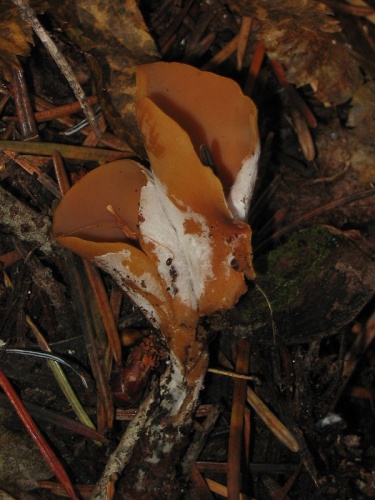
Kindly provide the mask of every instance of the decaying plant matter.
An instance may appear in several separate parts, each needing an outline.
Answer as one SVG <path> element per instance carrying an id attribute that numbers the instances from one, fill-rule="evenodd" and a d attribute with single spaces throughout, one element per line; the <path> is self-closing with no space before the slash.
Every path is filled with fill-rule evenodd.
<path id="1" fill-rule="evenodd" d="M 244 96 L 233 81 L 177 63 L 155 63 L 138 68 L 137 74 L 137 118 L 151 165 L 151 171 L 131 160 L 120 160 L 100 167 L 89 174 L 68 192 L 55 212 L 53 232 L 60 243 L 88 259 L 112 275 L 121 287 L 141 309 L 153 325 L 159 328 L 169 348 L 169 366 L 160 379 L 160 388 L 151 392 L 128 429 L 116 454 L 116 460 L 111 460 L 97 490 L 98 499 L 114 473 L 119 473 L 140 440 L 144 449 L 139 466 L 135 468 L 133 458 L 131 468 L 137 471 L 136 480 L 127 480 L 129 489 L 136 488 L 138 495 L 151 485 L 140 480 L 143 476 L 159 478 L 162 470 L 171 476 L 175 473 L 174 460 L 182 451 L 206 371 L 208 359 L 206 340 L 197 335 L 198 317 L 232 307 L 246 290 L 245 278 L 254 279 L 250 243 L 251 229 L 242 219 L 246 219 L 256 176 L 259 153 L 256 109 L 251 100 Z M 199 156 L 199 149 L 202 145 L 210 152 L 215 170 L 203 164 Z M 179 488 L 170 476 L 171 487 Z"/>
<path id="2" fill-rule="evenodd" d="M 374 216 L 374 11 L 369 0 L 167 0 L 161 1 L 107 0 L 3 0 L 0 4 L 0 316 L 1 368 L 44 435 L 53 443 L 57 461 L 63 455 L 73 487 L 49 473 L 22 470 L 22 464 L 35 461 L 12 432 L 1 433 L 0 461 L 18 465 L 10 471 L 0 467 L 0 488 L 17 499 L 33 488 L 37 497 L 52 498 L 64 489 L 74 497 L 94 498 L 210 498 L 214 493 L 235 500 L 243 493 L 255 498 L 374 498 L 373 404 L 375 243 Z M 91 372 L 94 380 L 85 391 L 72 371 L 66 374 L 97 431 L 76 423 L 69 404 L 50 375 L 47 363 L 29 358 L 42 334 L 57 357 Z M 230 76 L 257 104 L 264 151 L 255 195 L 249 212 L 259 150 L 254 108 L 234 83 L 193 68 Z M 66 80 L 37 34 L 37 18 L 72 71 Z M 74 73 L 94 111 L 101 134 L 95 135 L 73 93 Z M 13 429 L 16 418 L 8 411 L 6 394 L 0 394 L 0 429 Z M 63 197 L 54 221 L 55 240 L 50 238 L 53 213 Z M 23 19 L 18 6 L 35 9 Z M 153 63 L 160 60 L 185 62 L 190 65 Z M 82 260 L 63 245 L 87 258 Z"/>

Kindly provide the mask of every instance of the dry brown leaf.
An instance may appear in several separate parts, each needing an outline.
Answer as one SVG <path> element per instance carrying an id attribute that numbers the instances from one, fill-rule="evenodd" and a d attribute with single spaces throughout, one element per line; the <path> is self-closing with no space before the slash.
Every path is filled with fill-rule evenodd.
<path id="1" fill-rule="evenodd" d="M 134 112 L 135 96 L 135 66 L 160 59 L 159 53 L 153 40 L 148 31 L 135 0 L 116 0 L 109 2 L 105 0 L 76 0 L 78 1 L 54 2 L 53 12 L 62 25 L 67 24 L 81 30 L 87 38 L 94 41 L 97 46 L 90 53 L 94 58 L 88 58 L 97 81 L 98 91 L 103 90 L 99 97 L 106 117 L 116 134 L 122 137 L 139 153 L 143 152 L 143 141 L 138 131 Z M 76 43 L 81 44 L 81 39 L 74 39 Z"/>
<path id="2" fill-rule="evenodd" d="M 17 7 L 10 1 L 4 1 L 0 3 L 0 68 L 3 72 L 5 77 L 8 79 L 8 74 L 11 67 L 21 68 L 16 56 L 25 56 L 29 54 L 30 50 L 30 46 L 33 42 L 32 33 L 32 29 L 22 18 Z"/>
<path id="3" fill-rule="evenodd" d="M 308 84 L 316 91 L 316 96 L 324 103 L 337 104 L 347 101 L 362 82 L 362 75 L 360 69 L 345 44 L 337 39 L 333 34 L 340 31 L 340 26 L 327 6 L 313 0 L 233 0 L 229 3 L 234 9 L 239 11 L 242 15 L 251 16 L 259 22 L 261 28 L 258 36 L 265 46 L 269 57 L 279 61 L 285 66 L 287 80 L 299 87 Z"/>
<path id="4" fill-rule="evenodd" d="M 25 56 L 29 55 L 31 45 L 33 44 L 33 31 L 29 24 L 22 19 L 18 7 L 10 0 L 2 0 L 0 3 L 0 69 L 3 73 L 5 78 L 10 80 L 11 68 L 21 68 L 17 56 Z M 45 12 L 48 3 L 44 0 L 34 0 L 29 3 L 38 14 Z"/>

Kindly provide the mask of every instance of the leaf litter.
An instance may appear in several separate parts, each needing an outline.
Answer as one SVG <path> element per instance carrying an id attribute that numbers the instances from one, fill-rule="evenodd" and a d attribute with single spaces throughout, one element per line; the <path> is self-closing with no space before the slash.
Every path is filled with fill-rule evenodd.
<path id="1" fill-rule="evenodd" d="M 374 27 L 367 18 L 345 14 L 333 4 L 349 5 L 345 2 L 285 1 L 231 1 L 229 7 L 219 2 L 141 2 L 139 11 L 135 1 L 119 2 L 90 1 L 38 3 L 40 18 L 73 64 L 85 65 L 89 80 L 83 85 L 88 96 L 94 88 L 108 124 L 107 134 L 115 134 L 130 145 L 138 155 L 144 155 L 142 140 L 135 126 L 134 105 L 135 99 L 134 68 L 155 60 L 184 61 L 201 68 L 238 35 L 242 16 L 252 19 L 241 71 L 237 71 L 236 42 L 219 65 L 214 61 L 213 70 L 246 86 L 248 68 L 258 43 L 264 46 L 266 55 L 251 94 L 259 108 L 263 153 L 255 201 L 250 211 L 257 279 L 268 300 L 253 287 L 232 311 L 202 320 L 200 327 L 209 335 L 212 367 L 220 367 L 224 354 L 236 365 L 236 338 L 243 337 L 251 343 L 250 372 L 260 377 L 253 389 L 297 439 L 302 454 L 289 451 L 275 439 L 257 416 L 253 417 L 247 482 L 240 484 L 240 489 L 262 499 L 275 490 L 293 498 L 342 497 L 371 498 L 374 493 L 371 475 L 374 463 L 372 421 L 374 347 L 371 343 L 358 361 L 351 349 L 357 335 L 370 336 L 372 327 L 367 321 L 373 312 L 375 229 L 373 196 L 348 204 L 342 203 L 275 239 L 271 237 L 319 207 L 372 188 L 374 151 Z M 45 333 L 53 351 L 71 355 L 87 366 L 87 357 L 104 360 L 107 343 L 92 292 L 71 275 L 82 269 L 55 247 L 52 254 L 46 231 L 52 213 L 53 195 L 7 157 L 2 157 L 0 204 L 1 255 L 22 247 L 24 258 L 2 271 L 4 278 L 0 286 L 1 338 L 20 348 L 36 346 L 25 319 L 28 313 Z M 1 92 L 5 99 L 1 117 L 2 139 L 19 140 L 13 103 L 10 97 L 12 68 L 27 68 L 30 97 L 36 111 L 42 89 L 35 71 L 39 43 L 11 1 L 0 6 Z M 227 461 L 232 382 L 214 373 L 207 378 L 201 400 L 207 404 L 224 404 L 219 418 L 196 464 L 200 475 L 233 488 L 218 463 Z M 3 353 L 0 364 L 26 400 L 64 413 L 72 411 L 50 380 L 47 366 L 29 359 L 15 362 Z M 106 463 L 106 456 L 87 440 L 37 421 L 68 462 L 74 484 L 96 484 Z M 297 137 L 298 129 L 292 127 L 295 103 L 291 94 L 286 95 L 275 75 L 270 60 L 282 63 L 286 79 L 315 115 L 318 127 L 308 129 L 316 152 L 314 161 L 306 160 Z M 84 145 L 84 136 L 79 133 L 66 140 L 60 133 L 67 126 L 56 120 L 39 124 L 40 141 Z M 130 324 L 136 333 L 150 328 L 125 298 L 115 320 Z M 84 393 L 78 383 L 74 386 L 84 406 L 103 423 L 105 409 L 94 392 Z M 64 158 L 68 175 L 73 179 L 97 165 L 95 161 Z M 64 94 L 49 91 L 50 105 L 75 101 L 72 92 L 65 86 Z M 119 418 L 109 433 L 111 452 L 127 425 Z M 342 376 L 343 358 L 355 359 L 356 369 L 348 383 Z M 104 362 L 102 397 L 107 394 L 111 362 Z M 63 287 L 66 291 L 51 304 L 45 290 Z M 40 498 L 55 498 L 54 492 L 39 489 L 32 493 Z M 114 296 L 117 287 L 104 275 L 108 296 Z M 7 414 L 1 425 L 14 429 L 16 420 Z M 51 161 L 39 167 L 54 180 Z M 82 340 L 91 327 L 95 346 Z M 21 480 L 31 476 L 24 474 L 16 488 L 35 489 Z M 51 74 L 59 72 L 46 55 Z M 68 119 L 78 122 L 84 117 L 76 114 Z M 188 487 L 199 492 L 198 481 Z M 43 87 L 48 89 L 50 81 L 46 75 Z"/>

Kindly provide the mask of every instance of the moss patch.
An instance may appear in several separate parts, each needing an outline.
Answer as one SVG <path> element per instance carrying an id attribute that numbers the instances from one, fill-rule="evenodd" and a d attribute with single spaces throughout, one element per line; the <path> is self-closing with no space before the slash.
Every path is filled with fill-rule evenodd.
<path id="1" fill-rule="evenodd" d="M 248 293 L 230 313 L 231 320 L 236 324 L 247 325 L 253 330 L 271 323 L 270 309 L 266 299 L 256 285 L 265 293 L 275 315 L 286 312 L 290 312 L 298 307 L 305 298 L 306 287 L 320 281 L 325 270 L 327 260 L 333 251 L 337 249 L 338 239 L 327 229 L 320 227 L 312 227 L 292 234 L 284 244 L 258 259 L 255 263 L 257 274 L 255 284 L 250 284 Z"/>

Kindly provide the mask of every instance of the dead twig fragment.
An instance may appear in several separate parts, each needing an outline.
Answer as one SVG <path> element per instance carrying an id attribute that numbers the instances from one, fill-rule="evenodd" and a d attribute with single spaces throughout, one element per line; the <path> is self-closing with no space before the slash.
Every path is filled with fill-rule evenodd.
<path id="1" fill-rule="evenodd" d="M 7 156 L 13 160 L 22 168 L 31 175 L 36 177 L 39 182 L 54 196 L 58 199 L 62 196 L 57 185 L 48 175 L 41 171 L 39 167 L 33 164 L 24 157 L 18 156 L 12 151 L 3 151 Z"/>
<path id="2" fill-rule="evenodd" d="M 76 101 L 68 104 L 55 107 L 50 103 L 51 108 L 44 111 L 37 111 L 33 114 L 37 123 L 54 120 L 60 117 L 64 117 L 79 112 L 81 108 L 80 102 Z M 91 96 L 87 97 L 88 104 L 92 105 L 97 104 L 98 101 L 97 96 Z M 5 121 L 19 121 L 18 115 L 13 117 L 5 117 Z M 41 98 L 37 98 L 36 101 L 37 101 Z"/>
<path id="3" fill-rule="evenodd" d="M 59 107 L 56 108 L 53 104 L 37 96 L 34 96 L 35 107 L 39 111 L 35 114 L 38 121 L 38 116 L 48 118 L 50 111 L 52 115 L 56 109 L 58 115 L 55 119 L 60 123 L 68 127 L 72 127 L 77 123 L 76 119 L 66 116 L 64 111 L 64 116 L 60 116 Z M 128 144 L 122 139 L 109 132 L 104 132 L 103 136 L 101 137 L 100 144 L 109 148 L 132 153 L 132 151 Z M 91 131 L 91 127 L 85 127 L 78 133 L 88 136 Z M 91 96 L 87 98 L 91 104 L 96 104 L 97 99 L 96 96 Z M 75 112 L 80 108 L 79 102 L 76 110 L 77 103 L 72 103 L 72 107 L 74 105 Z M 44 112 L 48 113 L 44 116 Z M 134 151 L 132 155 L 135 155 Z M 64 108 L 65 106 L 60 107 Z"/>
<path id="4" fill-rule="evenodd" d="M 206 478 L 206 481 L 210 490 L 214 493 L 225 498 L 229 498 L 229 493 L 227 487 L 209 478 Z M 238 495 L 239 500 L 244 500 L 248 497 L 243 494 L 244 493 L 239 493 L 239 497 Z"/>
<path id="5" fill-rule="evenodd" d="M 302 468 L 302 463 L 301 461 L 299 465 L 294 472 L 288 479 L 281 489 L 280 490 L 278 497 L 277 495 L 277 500 L 285 499 L 289 498 L 288 495 L 300 473 Z"/>
<path id="6" fill-rule="evenodd" d="M 87 136 L 83 143 L 83 146 L 91 147 L 95 147 L 99 144 L 100 140 L 94 133 L 92 130 Z M 98 118 L 98 126 L 102 132 L 103 135 L 107 126 L 103 114 L 100 114 Z"/>
<path id="7" fill-rule="evenodd" d="M 73 299 L 81 313 L 82 329 L 84 333 L 87 352 L 89 358 L 91 370 L 95 380 L 98 394 L 97 425 L 99 432 L 103 434 L 112 427 L 114 416 L 114 410 L 111 392 L 107 375 L 103 364 L 104 356 L 103 349 L 99 349 L 95 328 L 92 317 L 92 310 L 87 291 L 87 282 L 84 281 L 84 271 L 78 258 L 75 258 L 70 252 L 64 252 L 66 275 L 72 289 Z"/>
<path id="8" fill-rule="evenodd" d="M 101 135 L 96 119 L 92 109 L 88 103 L 87 98 L 72 69 L 65 57 L 59 50 L 57 46 L 53 41 L 45 29 L 40 23 L 33 10 L 27 2 L 23 0 L 12 0 L 13 3 L 19 7 L 22 18 L 29 23 L 37 35 L 45 46 L 68 81 L 77 99 L 80 103 L 83 111 L 87 117 L 92 128 L 100 139 Z"/>
<path id="9" fill-rule="evenodd" d="M 65 158 L 88 161 L 97 161 L 100 163 L 104 163 L 124 158 L 128 158 L 134 156 L 134 152 L 124 151 L 118 151 L 95 148 L 54 143 L 33 143 L 17 141 L 0 141 L 0 151 L 10 151 L 28 154 L 35 154 L 43 156 L 52 156 L 55 151 L 59 152 Z"/>
<path id="10" fill-rule="evenodd" d="M 190 478 L 192 482 L 193 482 L 195 486 L 195 490 L 194 492 L 200 500 L 213 500 L 214 498 L 209 488 L 207 483 L 195 465 L 193 465 L 191 469 Z"/>
<path id="11" fill-rule="evenodd" d="M 292 105 L 290 109 L 291 117 L 291 124 L 297 136 L 298 142 L 301 148 L 303 154 L 307 161 L 312 162 L 315 157 L 315 146 L 308 126 L 306 121 L 301 113 L 297 107 Z"/>
<path id="12" fill-rule="evenodd" d="M 265 49 L 264 45 L 259 41 L 256 46 L 255 52 L 254 52 L 251 64 L 249 68 L 247 79 L 244 88 L 244 94 L 249 96 L 252 94 L 255 84 L 257 78 L 261 67 L 263 63 L 265 55 Z"/>
<path id="13" fill-rule="evenodd" d="M 38 140 L 39 136 L 35 118 L 30 99 L 23 71 L 19 69 L 14 68 L 12 72 L 13 80 L 12 84 L 13 88 L 13 97 L 15 105 L 20 128 L 21 137 L 23 140 L 30 141 Z"/>
<path id="14" fill-rule="evenodd" d="M 247 380 L 235 379 L 234 382 L 232 409 L 230 425 L 230 429 L 228 451 L 228 463 L 227 478 L 228 500 L 238 500 L 240 495 L 241 483 L 241 447 L 243 431 L 244 412 L 246 399 Z M 250 341 L 243 339 L 239 339 L 238 344 L 238 354 L 236 364 L 236 371 L 241 374 L 246 374 L 249 368 L 250 348 Z"/>
<path id="15" fill-rule="evenodd" d="M 65 195 L 70 188 L 69 180 L 68 179 L 63 161 L 63 160 L 59 152 L 54 152 L 52 156 L 55 174 L 57 179 L 58 184 L 61 195 Z"/>
<path id="16" fill-rule="evenodd" d="M 247 387 L 247 400 L 250 405 L 272 433 L 286 446 L 292 451 L 295 452 L 299 451 L 299 445 L 296 439 L 293 435 L 284 425 L 270 410 L 250 387 Z"/>
<path id="17" fill-rule="evenodd" d="M 305 157 L 309 161 L 313 161 L 315 154 L 315 147 L 309 128 L 316 128 L 317 124 L 317 120 L 305 102 L 300 96 L 294 87 L 295 86 L 290 85 L 286 78 L 284 69 L 281 63 L 275 60 L 270 60 L 272 67 L 280 83 L 284 88 L 288 96 L 290 104 L 290 109 L 292 120 L 291 124 L 295 131 L 302 151 Z"/>
<path id="18" fill-rule="evenodd" d="M 315 117 L 310 109 L 305 102 L 300 96 L 293 86 L 288 82 L 286 78 L 284 69 L 282 65 L 279 61 L 274 60 L 270 60 L 273 69 L 280 83 L 284 88 L 287 93 L 290 100 L 291 105 L 295 105 L 299 110 L 302 115 L 305 119 L 309 127 L 313 128 L 317 128 L 317 121 Z"/>
<path id="19" fill-rule="evenodd" d="M 192 442 L 186 454 L 182 463 L 183 469 L 188 473 L 191 469 L 191 468 L 196 462 L 203 448 L 208 436 L 213 429 L 220 415 L 221 411 L 220 407 L 218 406 L 212 406 L 205 420 L 202 425 L 197 426 Z"/>
<path id="20" fill-rule="evenodd" d="M 117 325 L 119 320 L 122 302 L 123 298 L 123 294 L 119 290 L 114 287 L 111 290 L 109 301 L 110 301 L 110 305 L 115 321 Z M 121 342 L 122 344 L 122 340 L 121 338 Z"/>
<path id="21" fill-rule="evenodd" d="M 88 261 L 84 261 L 85 269 L 94 293 L 104 326 L 106 331 L 109 344 L 115 361 L 117 365 L 121 365 L 121 360 L 122 354 L 120 338 L 106 291 L 101 277 L 97 269 Z"/>
<path id="22" fill-rule="evenodd" d="M 213 57 L 204 65 L 202 66 L 202 70 L 210 71 L 214 68 L 219 65 L 223 62 L 235 52 L 238 46 L 239 36 L 240 35 L 236 35 L 229 43 Z"/>
<path id="23" fill-rule="evenodd" d="M 207 371 L 211 373 L 222 375 L 237 379 L 248 380 L 258 380 L 258 377 L 234 372 L 226 370 L 213 368 L 209 368 Z"/>
<path id="24" fill-rule="evenodd" d="M 241 72 L 245 52 L 249 36 L 252 26 L 252 18 L 245 16 L 242 18 L 241 25 L 239 35 L 237 50 L 237 70 Z"/>
<path id="25" fill-rule="evenodd" d="M 203 55 L 208 49 L 214 40 L 217 34 L 211 32 L 204 36 L 205 32 L 217 14 L 217 9 L 210 9 L 203 13 L 195 25 L 193 24 L 192 32 L 189 36 L 186 41 L 185 57 L 188 59 L 193 58 L 197 58 Z"/>
<path id="26" fill-rule="evenodd" d="M 5 107 L 12 96 L 12 92 L 11 91 L 7 91 L 0 99 L 0 113 L 2 113 Z"/>

